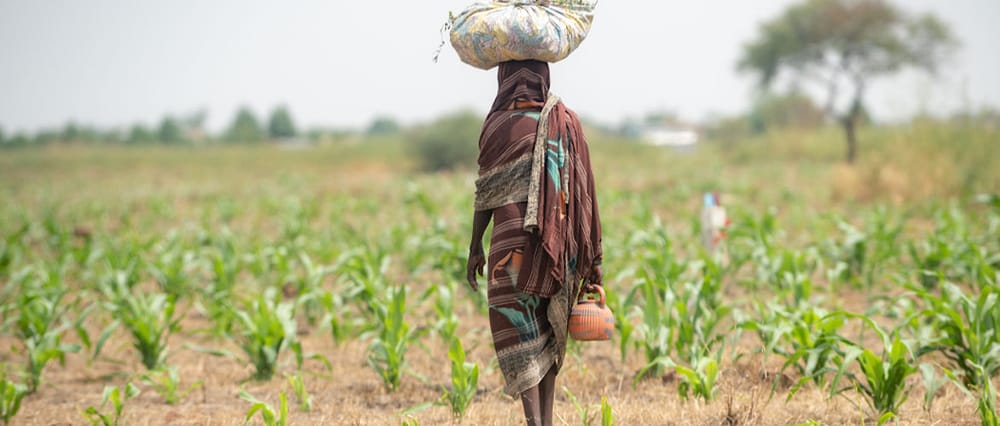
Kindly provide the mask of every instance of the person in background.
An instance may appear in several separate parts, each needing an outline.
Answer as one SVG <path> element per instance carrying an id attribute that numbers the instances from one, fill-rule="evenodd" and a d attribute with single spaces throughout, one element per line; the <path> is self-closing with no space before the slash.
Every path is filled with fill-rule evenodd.
<path id="1" fill-rule="evenodd" d="M 602 235 L 588 146 L 577 115 L 549 92 L 550 79 L 548 63 L 531 60 L 506 62 L 499 65 L 497 96 L 484 124 L 479 142 L 479 177 L 476 183 L 475 209 L 467 271 L 468 284 L 478 292 L 477 275 L 487 275 L 490 324 L 494 346 L 506 384 L 504 392 L 521 400 L 528 425 L 551 425 L 556 376 L 563 363 L 567 341 L 569 315 L 583 283 L 592 286 L 602 285 Z M 483 234 L 492 219 L 493 225 L 488 262 L 483 251 Z"/>

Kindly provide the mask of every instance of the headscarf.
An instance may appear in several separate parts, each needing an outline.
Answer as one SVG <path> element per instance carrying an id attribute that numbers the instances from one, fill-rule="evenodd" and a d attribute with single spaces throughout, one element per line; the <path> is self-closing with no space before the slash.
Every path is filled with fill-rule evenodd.
<path id="1" fill-rule="evenodd" d="M 525 61 L 513 61 L 501 63 L 498 68 L 498 92 L 489 115 L 501 111 L 511 109 L 512 104 L 519 101 L 537 103 L 539 107 L 544 104 L 549 92 L 550 82 L 549 63 L 531 60 Z"/>

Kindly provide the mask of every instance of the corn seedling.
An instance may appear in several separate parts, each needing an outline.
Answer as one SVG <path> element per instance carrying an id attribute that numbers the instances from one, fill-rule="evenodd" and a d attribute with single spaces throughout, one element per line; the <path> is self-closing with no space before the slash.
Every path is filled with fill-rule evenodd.
<path id="1" fill-rule="evenodd" d="M 884 351 L 880 357 L 870 350 L 855 346 L 848 351 L 841 366 L 838 376 L 844 375 L 852 382 L 852 386 L 842 389 L 836 389 L 837 380 L 831 385 L 831 396 L 849 389 L 857 389 L 863 397 L 868 406 L 875 413 L 879 426 L 898 417 L 899 409 L 908 398 L 910 390 L 906 383 L 908 377 L 919 370 L 912 363 L 912 356 L 909 349 L 900 339 L 898 335 L 891 339 L 869 319 L 870 326 L 882 339 Z M 862 376 L 857 376 L 852 373 L 845 373 L 847 365 L 856 358 Z"/>
<path id="2" fill-rule="evenodd" d="M 245 417 L 244 424 L 246 424 L 259 412 L 265 426 L 286 426 L 288 423 L 288 406 L 286 394 L 283 392 L 279 393 L 279 406 L 277 412 L 268 404 L 257 399 L 251 395 L 246 390 L 241 389 L 240 394 L 240 398 L 252 404 Z"/>
<path id="3" fill-rule="evenodd" d="M 947 376 L 945 375 L 938 376 L 935 369 L 931 364 L 924 363 L 919 365 L 925 392 L 922 407 L 926 412 L 930 412 L 932 408 L 934 399 L 935 399 L 939 390 L 947 381 Z"/>
<path id="4" fill-rule="evenodd" d="M 601 422 L 602 426 L 614 426 L 614 417 L 611 405 L 610 404 L 606 395 L 603 395 L 601 402 Z"/>
<path id="5" fill-rule="evenodd" d="M 210 268 L 212 277 L 202 291 L 202 305 L 206 316 L 212 320 L 213 326 L 212 333 L 216 336 L 221 337 L 228 336 L 231 332 L 235 317 L 230 302 L 233 297 L 233 288 L 236 283 L 237 276 L 242 268 L 234 248 L 229 245 L 223 245 L 209 255 Z"/>
<path id="6" fill-rule="evenodd" d="M 300 359 L 301 348 L 296 339 L 296 324 L 294 316 L 294 308 L 292 304 L 276 302 L 276 292 L 272 289 L 268 289 L 264 293 L 247 303 L 245 309 L 236 311 L 238 330 L 237 341 L 249 361 L 255 367 L 254 380 L 268 380 L 272 378 L 277 369 L 280 355 L 284 350 L 289 349 L 294 350 Z"/>
<path id="7" fill-rule="evenodd" d="M 373 300 L 373 305 L 370 309 L 374 312 L 377 319 L 378 329 L 374 331 L 375 335 L 368 349 L 368 363 L 378 374 L 387 390 L 394 391 L 398 389 L 403 369 L 405 365 L 405 354 L 409 344 L 415 339 L 415 335 L 404 318 L 406 307 L 406 286 L 400 286 L 390 291 L 388 305 L 378 300 Z"/>
<path id="8" fill-rule="evenodd" d="M 133 294 L 124 288 L 119 288 L 117 293 L 110 295 L 111 300 L 108 305 L 108 309 L 116 319 L 120 323 L 128 330 L 133 339 L 133 345 L 140 354 L 143 365 L 149 370 L 153 370 L 163 365 L 167 355 L 167 342 L 171 334 L 178 330 L 180 318 L 175 317 L 176 302 L 174 298 L 166 294 Z"/>
<path id="9" fill-rule="evenodd" d="M 597 419 L 598 413 L 594 411 L 594 407 L 588 406 L 579 402 L 577 398 L 567 387 L 563 386 L 563 391 L 576 410 L 582 425 L 589 426 L 593 424 Z"/>
<path id="10" fill-rule="evenodd" d="M 791 367 L 802 377 L 791 389 L 787 399 L 791 399 L 802 386 L 811 381 L 817 385 L 823 385 L 827 374 L 837 372 L 835 366 L 840 364 L 843 354 L 841 346 L 848 342 L 838 333 L 844 324 L 844 315 L 840 313 L 827 314 L 818 308 L 808 307 L 797 311 L 787 312 L 780 305 L 762 309 L 766 313 L 764 317 L 754 322 L 745 322 L 742 327 L 756 332 L 764 346 L 765 359 L 772 353 L 785 359 L 781 372 Z M 776 381 L 771 392 L 778 386 Z"/>
<path id="11" fill-rule="evenodd" d="M 153 261 L 149 262 L 147 268 L 163 292 L 167 294 L 176 300 L 188 294 L 189 269 L 194 263 L 194 253 L 184 251 L 176 246 L 180 243 L 172 241 L 167 243 L 160 254 L 156 255 Z"/>
<path id="12" fill-rule="evenodd" d="M 299 411 L 308 412 L 312 410 L 312 398 L 307 389 L 301 374 L 302 373 L 287 376 L 288 382 L 294 393 L 298 402 Z"/>
<path id="13" fill-rule="evenodd" d="M 939 338 L 929 346 L 920 349 L 919 353 L 940 352 L 949 362 L 945 373 L 960 377 L 964 386 L 973 389 L 977 389 L 985 385 L 1000 369 L 1000 333 L 996 332 L 1000 324 L 1000 289 L 993 287 L 985 287 L 978 296 L 969 296 L 956 286 L 950 283 L 943 286 L 940 296 L 934 295 L 921 288 L 910 287 L 924 300 L 927 308 L 921 315 L 931 322 L 940 333 Z"/>
<path id="14" fill-rule="evenodd" d="M 100 407 L 90 406 L 82 413 L 92 425 L 115 426 L 119 425 L 127 401 L 139 395 L 141 391 L 131 383 L 127 383 L 124 389 L 116 386 L 111 386 L 105 387 L 102 398 L 102 402 Z M 101 411 L 110 402 L 112 411 L 107 413 Z"/>
<path id="15" fill-rule="evenodd" d="M 192 384 L 186 388 L 182 389 L 180 384 L 180 380 L 177 368 L 170 367 L 165 370 L 150 371 L 142 375 L 142 380 L 144 384 L 153 388 L 164 400 L 166 404 L 171 405 L 179 403 L 189 394 L 203 385 L 203 382 L 199 381 Z"/>
<path id="16" fill-rule="evenodd" d="M 459 338 L 453 338 L 449 351 L 449 357 L 451 361 L 451 389 L 445 389 L 441 399 L 451 408 L 453 416 L 460 421 L 463 417 L 470 404 L 476 395 L 479 375 L 479 368 L 476 363 L 466 363 L 466 355 Z"/>
<path id="17" fill-rule="evenodd" d="M 24 289 L 17 302 L 17 315 L 14 322 L 17 337 L 21 340 L 27 358 L 28 386 L 28 393 L 34 393 L 40 385 L 43 370 L 50 361 L 57 360 L 64 365 L 66 353 L 75 353 L 81 349 L 79 345 L 62 344 L 63 332 L 71 326 L 64 318 L 67 308 L 61 303 L 66 290 L 54 286 L 51 274 L 45 282 L 30 281 L 28 288 Z"/>
<path id="18" fill-rule="evenodd" d="M 27 395 L 28 391 L 26 387 L 6 380 L 6 376 L 0 375 L 0 420 L 5 425 L 9 425 L 20 409 L 23 398 Z"/>

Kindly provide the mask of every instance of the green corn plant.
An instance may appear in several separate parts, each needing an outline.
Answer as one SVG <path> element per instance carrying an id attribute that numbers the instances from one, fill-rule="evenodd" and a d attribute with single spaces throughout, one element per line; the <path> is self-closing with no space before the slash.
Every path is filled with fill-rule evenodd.
<path id="1" fill-rule="evenodd" d="M 632 344 L 634 343 L 632 334 L 635 330 L 635 326 L 631 320 L 633 301 L 633 297 L 634 293 L 623 299 L 618 293 L 609 289 L 605 289 L 606 293 L 607 305 L 611 310 L 615 317 L 615 328 L 617 333 L 620 358 L 621 363 L 625 363 L 627 355 Z M 620 279 L 615 282 L 621 282 Z"/>
<path id="2" fill-rule="evenodd" d="M 119 288 L 115 293 L 108 295 L 110 299 L 107 308 L 112 314 L 114 318 L 128 330 L 133 339 L 133 345 L 140 355 L 143 365 L 149 370 L 154 370 L 162 366 L 166 359 L 168 350 L 167 345 L 169 337 L 179 329 L 180 318 L 175 317 L 176 303 L 174 297 L 167 294 L 134 294 L 125 288 Z"/>
<path id="3" fill-rule="evenodd" d="M 707 357 L 703 357 L 698 359 L 692 369 L 681 365 L 675 366 L 676 372 L 680 375 L 681 379 L 678 385 L 678 390 L 680 395 L 683 399 L 687 399 L 691 395 L 698 397 L 707 402 L 713 400 L 717 392 L 715 384 L 719 370 L 719 363 L 718 358 L 721 354 L 721 352 L 715 358 Z"/>
<path id="4" fill-rule="evenodd" d="M 298 402 L 299 411 L 308 412 L 312 410 L 312 398 L 307 389 L 301 374 L 301 373 L 287 376 L 288 382 L 294 393 Z"/>
<path id="5" fill-rule="evenodd" d="M 947 376 L 938 376 L 934 367 L 930 364 L 922 363 L 919 367 L 923 381 L 925 392 L 924 398 L 922 406 L 925 412 L 931 412 L 932 407 L 938 391 L 947 381 Z"/>
<path id="6" fill-rule="evenodd" d="M 65 364 L 65 354 L 77 352 L 81 349 L 79 345 L 62 344 L 63 333 L 73 325 L 65 317 L 70 307 L 62 302 L 66 291 L 61 282 L 61 276 L 49 275 L 41 273 L 38 280 L 29 280 L 24 282 L 25 287 L 17 299 L 17 313 L 14 319 L 15 334 L 21 342 L 27 358 L 28 386 L 28 394 L 34 393 L 40 385 L 43 370 L 50 361 L 58 360 L 60 364 Z"/>
<path id="7" fill-rule="evenodd" d="M 476 394 L 477 390 L 479 374 L 478 364 L 466 362 L 466 355 L 459 338 L 453 338 L 449 351 L 449 358 L 451 362 L 451 389 L 445 388 L 441 400 L 449 406 L 455 419 L 459 421 L 464 417 L 465 413 Z"/>
<path id="8" fill-rule="evenodd" d="M 203 381 L 198 381 L 182 389 L 180 382 L 180 378 L 176 367 L 169 367 L 165 369 L 147 372 L 141 376 L 143 383 L 149 386 L 161 396 L 166 404 L 171 405 L 179 403 L 189 394 L 203 385 Z"/>
<path id="9" fill-rule="evenodd" d="M 940 296 L 932 294 L 920 287 L 909 287 L 924 301 L 926 308 L 920 315 L 939 331 L 938 339 L 927 346 L 918 350 L 920 354 L 931 352 L 939 352 L 947 359 L 949 368 L 945 369 L 946 374 L 961 377 L 962 385 L 971 389 L 980 389 L 1000 370 L 1000 333 L 996 332 L 1000 324 L 1000 288 L 992 287 L 985 287 L 978 296 L 965 294 L 958 286 L 948 283 L 942 287 Z"/>
<path id="10" fill-rule="evenodd" d="M 6 380 L 5 375 L 0 375 L 0 420 L 5 425 L 9 425 L 20 409 L 22 400 L 28 393 L 27 388 L 23 386 Z"/>
<path id="11" fill-rule="evenodd" d="M 237 325 L 237 342 L 249 361 L 255 367 L 254 380 L 270 380 L 277 370 L 280 354 L 287 349 L 292 350 L 301 360 L 301 347 L 296 338 L 296 322 L 294 316 L 294 305 L 289 303 L 278 303 L 275 289 L 269 289 L 261 295 L 244 304 L 246 308 L 236 311 Z"/>
<path id="12" fill-rule="evenodd" d="M 652 281 L 644 280 L 636 290 L 641 290 L 643 294 L 642 316 L 643 322 L 636 328 L 642 338 L 639 342 L 642 348 L 647 364 L 639 373 L 636 378 L 636 382 L 647 374 L 657 377 L 661 376 L 667 367 L 661 361 L 669 358 L 674 329 L 671 322 L 673 318 L 661 306 L 673 306 L 672 293 L 660 293 Z"/>
<path id="13" fill-rule="evenodd" d="M 359 321 L 352 313 L 343 296 L 338 292 L 323 290 L 313 295 L 323 307 L 326 312 L 321 322 L 323 324 L 330 329 L 331 337 L 333 338 L 334 344 L 338 346 L 350 338 L 356 337 L 355 329 L 357 328 L 355 322 Z"/>
<path id="14" fill-rule="evenodd" d="M 906 382 L 909 376 L 917 373 L 918 369 L 913 363 L 913 357 L 909 349 L 896 334 L 892 339 L 867 317 L 856 316 L 865 320 L 869 325 L 881 338 L 884 350 L 882 355 L 876 355 L 873 351 L 854 345 L 846 354 L 837 375 L 847 377 L 853 385 L 837 390 L 837 378 L 831 386 L 831 397 L 850 389 L 856 389 L 864 399 L 868 406 L 875 414 L 879 426 L 898 417 L 899 409 L 908 398 L 910 390 Z M 847 365 L 856 360 L 861 372 L 860 376 L 846 371 Z"/>
<path id="15" fill-rule="evenodd" d="M 387 292 L 387 285 L 384 278 L 389 268 L 389 256 L 379 248 L 371 248 L 366 245 L 363 247 L 348 251 L 342 254 L 334 264 L 333 271 L 346 280 L 347 287 L 344 293 L 347 300 L 356 301 L 367 309 L 364 313 L 369 320 L 374 320 L 376 316 L 374 308 L 377 304 L 377 299 Z"/>
<path id="16" fill-rule="evenodd" d="M 257 399 L 251 395 L 246 390 L 241 389 L 240 394 L 240 398 L 252 404 L 244 419 L 244 424 L 249 423 L 252 418 L 259 412 L 265 426 L 286 426 L 288 423 L 288 406 L 287 397 L 284 392 L 279 392 L 279 406 L 277 411 L 268 404 Z"/>
<path id="17" fill-rule="evenodd" d="M 580 403 L 575 395 L 565 386 L 563 386 L 562 390 L 576 410 L 582 425 L 587 426 L 593 425 L 597 418 L 598 413 L 594 412 L 592 407 Z"/>
<path id="18" fill-rule="evenodd" d="M 202 310 L 208 318 L 212 320 L 213 327 L 211 331 L 217 337 L 222 337 L 230 335 L 235 321 L 235 316 L 230 303 L 233 297 L 233 289 L 242 266 L 231 244 L 223 244 L 207 256 L 210 263 L 211 278 L 202 290 L 201 301 Z"/>
<path id="19" fill-rule="evenodd" d="M 371 308 L 377 319 L 377 330 L 373 331 L 374 337 L 368 349 L 368 363 L 378 374 L 387 390 L 394 391 L 399 388 L 402 371 L 405 365 L 405 356 L 408 346 L 415 338 L 415 334 L 405 320 L 404 315 L 406 308 L 406 286 L 399 286 L 389 293 L 388 305 L 378 300 L 373 300 Z"/>
<path id="20" fill-rule="evenodd" d="M 322 294 L 322 284 L 324 280 L 331 272 L 332 268 L 322 265 L 318 265 L 304 252 L 298 254 L 298 262 L 303 270 L 302 274 L 289 276 L 285 281 L 291 284 L 298 299 L 299 310 L 304 316 L 308 324 L 315 325 L 323 311 L 323 304 L 314 296 Z"/>
<path id="21" fill-rule="evenodd" d="M 985 426 L 1000 426 L 1000 412 L 997 407 L 998 395 L 992 381 L 987 381 L 978 399 L 977 408 L 980 415 L 981 424 Z"/>
<path id="22" fill-rule="evenodd" d="M 601 422 L 602 426 L 614 426 L 614 417 L 612 408 L 608 400 L 607 395 L 602 395 L 601 406 Z"/>
<path id="23" fill-rule="evenodd" d="M 145 249 L 139 245 L 130 241 L 121 241 L 119 246 L 115 247 L 109 246 L 104 253 L 104 271 L 98 284 L 101 287 L 108 287 L 115 288 L 121 286 L 131 289 L 141 281 L 141 257 L 140 253 Z"/>
<path id="24" fill-rule="evenodd" d="M 161 290 L 176 300 L 186 296 L 190 291 L 188 287 L 190 279 L 189 270 L 195 262 L 194 254 L 179 247 L 179 242 L 169 242 L 153 260 L 147 264 L 148 271 L 155 279 Z"/>
<path id="25" fill-rule="evenodd" d="M 845 316 L 838 312 L 828 314 L 819 308 L 807 307 L 789 312 L 778 304 L 765 307 L 757 306 L 761 316 L 758 320 L 741 323 L 742 329 L 755 331 L 763 344 L 765 359 L 772 354 L 782 357 L 785 361 L 782 366 L 781 373 L 790 368 L 796 371 L 801 377 L 789 392 L 788 399 L 792 398 L 800 388 L 810 381 L 821 387 L 825 382 L 827 374 L 836 372 L 836 366 L 843 357 L 844 353 L 842 346 L 848 342 L 839 333 L 845 322 Z M 777 380 L 772 387 L 772 395 L 778 385 Z"/>
<path id="26" fill-rule="evenodd" d="M 455 281 L 447 281 L 445 284 L 432 286 L 425 292 L 426 298 L 433 294 L 434 300 L 434 310 L 437 320 L 431 327 L 439 337 L 445 342 L 450 342 L 454 339 L 458 325 L 458 317 L 454 314 L 455 306 Z"/>
<path id="27" fill-rule="evenodd" d="M 83 414 L 92 425 L 115 426 L 119 425 L 123 414 L 126 402 L 140 394 L 140 390 L 131 383 L 127 383 L 124 389 L 116 386 L 109 386 L 105 387 L 102 398 L 102 402 L 100 407 L 90 406 L 82 412 Z M 110 402 L 112 411 L 107 413 L 101 411 Z"/>

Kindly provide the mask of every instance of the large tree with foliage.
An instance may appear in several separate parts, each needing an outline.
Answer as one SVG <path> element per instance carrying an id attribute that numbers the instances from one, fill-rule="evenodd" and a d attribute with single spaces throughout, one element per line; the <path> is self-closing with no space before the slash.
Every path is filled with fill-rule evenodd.
<path id="1" fill-rule="evenodd" d="M 265 135 L 263 130 L 260 125 L 258 120 L 250 108 L 246 107 L 242 107 L 237 113 L 226 135 L 226 140 L 233 143 L 253 143 L 262 141 Z"/>
<path id="2" fill-rule="evenodd" d="M 852 164 L 857 156 L 857 128 L 865 110 L 864 101 L 872 79 L 897 73 L 903 69 L 912 68 L 934 73 L 957 44 L 949 28 L 932 15 L 911 15 L 884 0 L 806 0 L 789 8 L 780 16 L 763 24 L 756 39 L 746 45 L 738 68 L 756 74 L 761 89 L 769 89 L 780 81 L 785 81 L 796 87 L 811 85 L 826 94 L 825 111 L 843 127 L 847 141 L 847 161 Z"/>
<path id="3" fill-rule="evenodd" d="M 295 126 L 290 113 L 287 107 L 282 106 L 275 109 L 272 113 L 269 120 L 268 127 L 269 134 L 272 139 L 286 139 L 295 137 L 297 133 Z"/>

